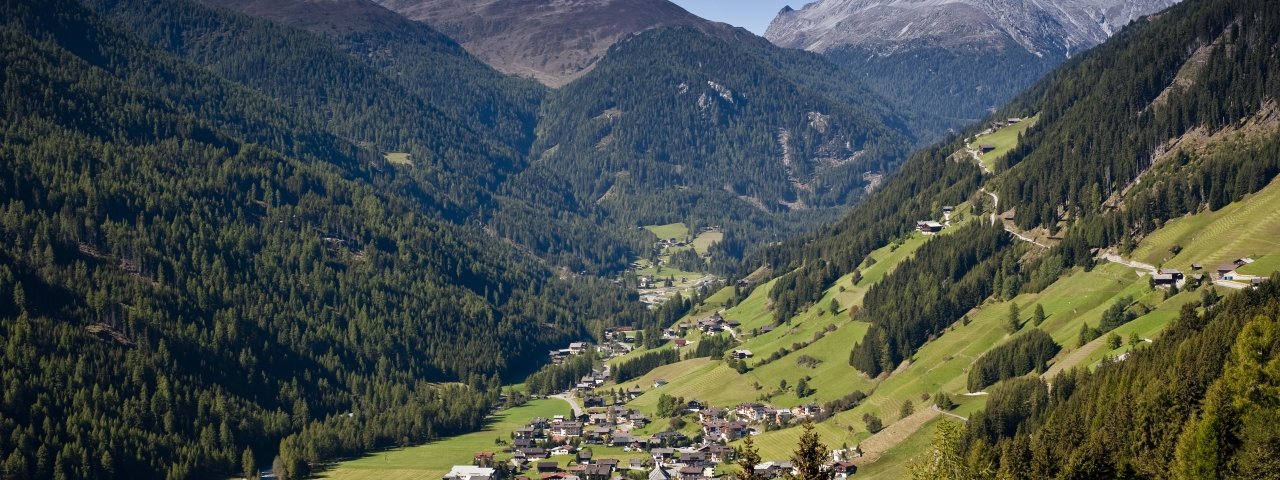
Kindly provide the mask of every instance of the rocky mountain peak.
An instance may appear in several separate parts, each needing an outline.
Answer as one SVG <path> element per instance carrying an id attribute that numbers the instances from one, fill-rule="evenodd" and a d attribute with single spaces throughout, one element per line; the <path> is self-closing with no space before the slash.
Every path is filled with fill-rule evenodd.
<path id="1" fill-rule="evenodd" d="M 882 54 L 889 54 L 921 47 L 942 47 L 955 50 L 988 50 L 1017 45 L 1038 56 L 1068 56 L 1100 43 L 1131 21 L 1174 5 L 1178 0 L 818 0 L 798 10 L 783 9 L 768 28 L 764 36 L 780 46 L 821 52 L 845 46 L 858 47 Z"/>
<path id="2" fill-rule="evenodd" d="M 663 26 L 687 26 L 710 31 L 728 31 L 728 26 L 707 21 L 666 0 L 376 0 L 382 5 L 411 19 L 425 22 L 461 43 L 467 50 L 495 68 L 506 73 L 534 78 L 547 85 L 560 86 L 590 70 L 612 45 L 622 38 L 641 31 Z"/>

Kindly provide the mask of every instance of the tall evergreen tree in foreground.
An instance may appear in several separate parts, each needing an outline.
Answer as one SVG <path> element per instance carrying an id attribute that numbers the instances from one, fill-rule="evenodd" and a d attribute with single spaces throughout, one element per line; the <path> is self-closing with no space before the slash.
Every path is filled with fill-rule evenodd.
<path id="1" fill-rule="evenodd" d="M 811 422 L 806 422 L 803 426 L 804 431 L 801 436 L 796 449 L 791 458 L 792 463 L 795 473 L 789 475 L 790 480 L 829 480 L 833 478 L 833 472 L 825 467 L 830 454 L 828 447 L 822 443 Z"/>
<path id="2" fill-rule="evenodd" d="M 966 480 L 980 478 L 971 472 L 965 460 L 963 450 L 963 443 L 964 427 L 958 423 L 943 419 L 936 427 L 932 443 L 928 450 L 916 457 L 907 467 L 913 480 Z"/>
<path id="3" fill-rule="evenodd" d="M 766 476 L 755 471 L 755 466 L 761 463 L 761 458 L 750 435 L 748 435 L 744 438 L 742 446 L 737 450 L 737 459 L 735 463 L 739 470 L 733 477 L 736 480 L 766 480 Z"/>

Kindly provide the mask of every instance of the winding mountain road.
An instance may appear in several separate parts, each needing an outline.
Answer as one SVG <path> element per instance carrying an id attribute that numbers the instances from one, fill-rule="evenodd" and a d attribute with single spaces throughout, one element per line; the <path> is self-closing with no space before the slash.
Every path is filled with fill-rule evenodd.
<path id="1" fill-rule="evenodd" d="M 1138 270 L 1142 270 L 1150 274 L 1156 274 L 1158 269 L 1155 266 L 1129 259 L 1113 254 L 1104 254 L 1101 258 L 1107 261 L 1124 265 Z"/>
<path id="2" fill-rule="evenodd" d="M 1003 229 L 1019 240 L 1039 246 L 1043 248 L 1049 248 L 1049 246 L 1041 243 L 1015 230 L 1007 224 L 1002 224 Z M 994 193 L 983 188 L 979 191 L 993 198 L 993 211 L 990 216 L 992 224 L 999 222 L 998 215 L 1000 198 Z"/>
<path id="3" fill-rule="evenodd" d="M 989 175 L 995 173 L 987 167 L 982 161 L 979 152 L 975 149 L 971 148 L 970 144 L 966 142 L 965 145 L 965 149 L 974 160 L 983 172 Z"/>
<path id="4" fill-rule="evenodd" d="M 932 404 L 930 408 L 935 411 L 939 412 L 943 415 L 949 416 L 965 422 L 967 422 L 968 418 L 955 414 L 949 412 L 941 409 L 936 404 Z"/>

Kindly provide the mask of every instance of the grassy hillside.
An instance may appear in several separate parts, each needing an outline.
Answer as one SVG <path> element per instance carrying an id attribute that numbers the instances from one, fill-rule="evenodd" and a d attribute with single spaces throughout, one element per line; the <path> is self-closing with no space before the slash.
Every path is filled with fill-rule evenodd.
<path id="1" fill-rule="evenodd" d="M 1220 264 L 1240 257 L 1252 257 L 1261 261 L 1250 266 L 1248 274 L 1269 275 L 1280 263 L 1280 219 L 1280 182 L 1273 181 L 1260 191 L 1215 211 L 1208 211 L 1171 220 L 1163 228 L 1148 235 L 1132 255 L 1134 259 L 1155 265 L 1162 265 L 1190 272 L 1190 264 L 1198 263 L 1211 270 Z M 1177 254 L 1172 253 L 1176 246 L 1180 247 Z"/>
<path id="2" fill-rule="evenodd" d="M 1048 379 L 1065 369 L 1080 367 L 1096 368 L 1105 358 L 1115 358 L 1133 349 L 1127 340 L 1133 333 L 1145 340 L 1136 347 L 1143 348 L 1158 337 L 1184 304 L 1199 301 L 1200 291 L 1183 292 L 1167 299 L 1132 268 L 1118 264 L 1104 263 L 1090 271 L 1075 269 L 1038 294 L 1019 295 L 1011 302 L 990 302 L 970 312 L 970 326 L 957 326 L 920 350 L 910 364 L 876 385 L 876 390 L 859 407 L 830 419 L 819 431 L 829 445 L 852 444 L 870 436 L 860 421 L 862 413 L 874 413 L 888 422 L 895 420 L 902 401 L 913 398 L 918 410 L 921 405 L 920 394 L 943 390 L 962 403 L 957 413 L 970 407 L 967 400 L 980 397 L 964 397 L 967 368 L 978 355 L 1011 338 L 1003 329 L 1011 303 L 1019 304 L 1025 322 L 1037 304 L 1045 308 L 1046 320 L 1040 327 L 1051 335 L 1063 348 L 1044 377 Z M 1148 236 L 1135 251 L 1135 257 L 1143 252 L 1166 252 L 1171 238 L 1200 238 L 1187 225 L 1209 226 L 1267 209 L 1268 203 L 1280 182 L 1275 182 L 1257 195 L 1214 212 L 1206 212 L 1174 221 Z M 1105 310 L 1118 300 L 1130 296 L 1152 310 L 1114 330 L 1124 341 L 1117 349 L 1108 348 L 1105 335 L 1082 346 L 1076 345 L 1081 324 L 1097 326 Z M 927 426 L 908 435 L 876 462 L 859 471 L 871 478 L 893 478 L 903 472 L 901 463 L 928 447 L 932 429 Z M 766 458 L 785 458 L 798 438 L 798 431 L 791 429 L 762 434 L 757 443 Z M 1215 238 L 1207 235 L 1199 243 L 1187 242 L 1194 248 L 1213 248 L 1220 256 L 1234 258 L 1251 254 L 1263 259 L 1280 256 L 1280 247 L 1234 250 L 1207 239 Z M 1263 231 L 1276 226 L 1265 220 L 1241 221 Z M 1218 288 L 1219 294 L 1228 294 L 1229 290 Z"/>
<path id="3" fill-rule="evenodd" d="M 995 148 L 987 153 L 980 153 L 980 160 L 988 171 L 995 171 L 1000 159 L 1016 146 L 1021 135 L 1023 134 L 1039 120 L 1039 114 L 1029 117 L 1017 123 L 1007 125 L 988 133 L 976 136 L 969 144 L 969 149 L 979 149 L 984 145 L 989 145 Z"/>
<path id="4" fill-rule="evenodd" d="M 861 280 L 855 285 L 850 274 L 839 279 L 815 306 L 770 332 L 757 335 L 753 333 L 773 324 L 772 314 L 768 307 L 768 292 L 775 285 L 773 281 L 757 286 L 747 298 L 722 313 L 724 318 L 741 322 L 740 337 L 743 341 L 739 348 L 751 350 L 755 355 L 747 364 L 755 366 L 781 348 L 790 348 L 794 343 L 812 341 L 815 334 L 831 326 L 838 327 L 833 333 L 807 347 L 741 375 L 720 361 L 696 359 L 661 367 L 640 378 L 622 384 L 626 388 L 637 386 L 648 391 L 656 379 L 664 379 L 672 383 L 639 397 L 631 405 L 652 413 L 661 394 L 696 398 L 718 405 L 728 405 L 757 400 L 760 395 L 776 390 L 781 380 L 785 379 L 793 386 L 801 375 L 812 376 L 811 384 L 818 387 L 816 395 L 800 399 L 787 392 L 769 401 L 789 406 L 812 401 L 826 401 L 841 397 L 854 389 L 870 388 L 869 380 L 847 365 L 848 347 L 861 339 L 867 328 L 866 322 L 849 322 L 847 306 L 858 304 L 866 291 L 928 240 L 927 236 L 914 234 L 895 244 L 877 250 L 870 255 Z M 815 369 L 798 367 L 795 360 L 800 355 L 808 355 L 821 361 Z M 713 309 L 701 307 L 680 321 L 686 322 L 709 315 Z M 732 294 L 731 286 L 708 298 L 713 305 L 718 298 Z M 845 306 L 837 313 L 830 312 L 829 306 L 832 299 Z M 644 352 L 632 352 L 628 359 Z M 688 337 L 697 340 L 697 333 Z"/>
<path id="5" fill-rule="evenodd" d="M 1144 340 L 1136 346 L 1143 349 L 1175 317 L 1183 304 L 1198 300 L 1200 292 L 1184 292 L 1167 299 L 1131 267 L 1106 262 L 1088 271 L 1076 267 L 1039 293 L 1019 295 L 1011 301 L 989 302 L 969 312 L 970 325 L 955 324 L 949 331 L 923 347 L 913 358 L 885 379 L 869 379 L 845 363 L 849 346 L 865 334 L 867 324 L 825 311 L 832 297 L 846 308 L 857 305 L 867 289 L 929 239 L 916 234 L 897 244 L 884 247 L 870 256 L 878 260 L 864 266 L 862 280 L 854 286 L 849 275 L 839 278 L 818 303 L 770 333 L 746 339 L 742 346 L 758 354 L 751 365 L 773 352 L 801 340 L 811 340 L 813 332 L 833 323 L 838 329 L 814 343 L 740 376 L 720 361 L 700 359 L 663 367 L 635 383 L 648 390 L 656 377 L 672 382 L 640 398 L 632 404 L 651 411 L 661 393 L 707 401 L 719 405 L 756 400 L 776 389 L 781 378 L 793 386 L 800 375 L 810 375 L 818 393 L 803 401 L 826 401 L 858 388 L 871 394 L 861 405 L 819 424 L 817 430 L 828 446 L 853 445 L 863 441 L 883 450 L 860 472 L 876 478 L 893 478 L 903 472 L 902 462 L 927 447 L 936 416 L 921 420 L 913 416 L 908 428 L 892 430 L 903 402 L 911 400 L 919 412 L 930 404 L 923 396 L 945 391 L 961 405 L 954 413 L 964 416 L 983 407 L 984 396 L 965 396 L 968 367 L 985 352 L 1013 337 L 1005 331 L 1010 304 L 1018 303 L 1026 332 L 1036 304 L 1044 308 L 1047 318 L 1040 327 L 1064 348 L 1053 361 L 1046 377 L 1072 367 L 1096 368 L 1105 358 L 1115 358 L 1134 348 L 1126 341 L 1133 334 Z M 1106 345 L 1106 335 L 1079 346 L 1077 341 L 1081 325 L 1097 326 L 1108 307 L 1128 296 L 1150 311 L 1113 331 L 1125 341 L 1115 350 Z M 771 324 L 765 293 L 772 285 L 764 284 L 724 316 L 742 321 L 750 328 Z M 756 441 L 765 459 L 786 459 L 798 439 L 799 430 L 794 428 L 763 433 Z M 871 436 L 861 419 L 867 413 L 879 416 L 889 428 L 888 438 Z M 1201 214 L 1208 218 L 1189 217 L 1184 221 L 1200 224 L 1252 206 L 1235 203 L 1226 210 Z M 1169 235 L 1161 229 L 1139 245 L 1138 252 L 1156 249 Z M 767 400 L 775 405 L 788 406 L 802 402 L 791 393 L 782 393 Z M 801 354 L 821 360 L 816 368 L 799 367 L 794 360 Z M 1177 222 L 1169 222 L 1168 229 L 1180 228 Z"/>
<path id="6" fill-rule="evenodd" d="M 854 444 L 870 436 L 861 419 L 864 413 L 877 414 L 889 427 L 897 419 L 902 403 L 910 399 L 918 411 L 930 404 L 923 396 L 942 391 L 963 406 L 956 412 L 963 412 L 976 397 L 964 396 L 969 365 L 988 350 L 1012 338 L 1004 328 L 1011 303 L 1020 304 L 1026 332 L 1034 305 L 1039 304 L 1045 308 L 1047 319 L 1041 327 L 1065 348 L 1054 361 L 1071 364 L 1066 366 L 1091 366 L 1104 356 L 1114 357 L 1129 349 L 1127 344 L 1116 350 L 1106 349 L 1102 344 L 1106 338 L 1100 338 L 1080 349 L 1076 348 L 1076 337 L 1082 324 L 1097 325 L 1104 310 L 1120 298 L 1131 295 L 1151 304 L 1153 312 L 1115 330 L 1126 338 L 1134 331 L 1145 338 L 1153 338 L 1183 304 L 1199 295 L 1189 292 L 1164 301 L 1158 293 L 1152 295 L 1145 279 L 1140 277 L 1130 268 L 1118 265 L 1104 265 L 1088 272 L 1078 270 L 1066 276 L 1041 293 L 1020 295 L 1010 302 L 991 302 L 971 311 L 969 325 L 956 324 L 939 338 L 925 345 L 909 362 L 887 377 L 877 382 L 866 381 L 864 389 L 872 394 L 858 407 L 835 416 L 819 426 L 818 431 L 829 445 Z M 795 428 L 763 433 L 757 440 L 764 458 L 784 459 L 794 447 L 800 432 Z M 893 451 L 911 453 L 911 445 L 924 446 L 928 444 L 917 437 L 929 435 L 923 430 L 902 435 L 910 440 Z M 819 342 L 799 353 L 816 351 L 823 342 Z M 858 373 L 845 364 L 846 375 Z M 1083 350 L 1087 355 L 1072 355 Z M 821 393 L 823 383 L 816 382 Z"/>
<path id="7" fill-rule="evenodd" d="M 688 227 L 683 223 L 674 223 L 663 225 L 651 225 L 643 227 L 660 239 L 667 240 L 673 239 L 684 240 L 689 234 Z"/>
<path id="8" fill-rule="evenodd" d="M 508 441 L 515 429 L 524 426 L 535 417 L 550 418 L 555 415 L 570 415 L 572 410 L 567 402 L 557 399 L 533 400 L 525 405 L 500 412 L 487 420 L 483 429 L 472 433 L 446 438 L 416 446 L 372 453 L 356 459 L 340 462 L 320 476 L 320 478 L 339 480 L 403 480 L 440 477 L 447 473 L 453 465 L 469 464 L 475 453 L 481 451 L 500 452 L 504 446 L 495 443 L 496 438 Z"/>

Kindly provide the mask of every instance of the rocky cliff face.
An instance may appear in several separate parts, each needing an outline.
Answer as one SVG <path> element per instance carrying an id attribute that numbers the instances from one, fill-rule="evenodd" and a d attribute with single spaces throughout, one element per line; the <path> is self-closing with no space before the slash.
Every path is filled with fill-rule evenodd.
<path id="1" fill-rule="evenodd" d="M 768 27 L 765 37 L 781 46 L 821 52 L 841 47 L 858 47 L 883 55 L 896 53 L 922 47 L 941 47 L 951 49 L 1001 49 L 1014 44 L 1037 56 L 1068 56 L 1100 43 L 1132 20 L 1174 5 L 1178 0 L 819 0 L 798 10 L 785 8 Z"/>
<path id="2" fill-rule="evenodd" d="M 547 85 L 560 86 L 580 76 L 594 66 L 609 48 L 620 39 L 640 31 L 663 26 L 690 26 L 706 31 L 725 31 L 731 27 L 706 21 L 665 0 L 377 0 L 380 4 L 409 18 L 427 23 L 458 41 L 470 52 L 504 73 L 534 78 Z"/>

